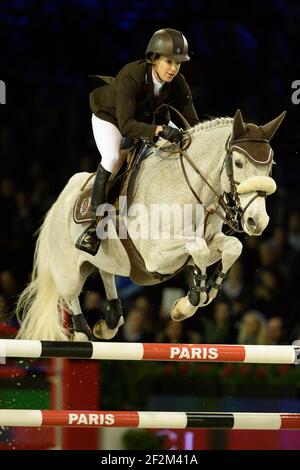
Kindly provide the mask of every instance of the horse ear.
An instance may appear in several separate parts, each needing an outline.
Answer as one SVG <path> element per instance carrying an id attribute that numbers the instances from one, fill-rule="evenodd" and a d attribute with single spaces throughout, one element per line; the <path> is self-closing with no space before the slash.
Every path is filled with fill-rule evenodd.
<path id="1" fill-rule="evenodd" d="M 273 137 L 278 128 L 283 120 L 286 114 L 286 111 L 285 111 L 278 116 L 278 117 L 266 124 L 262 126 L 260 126 L 266 138 L 270 141 Z"/>
<path id="2" fill-rule="evenodd" d="M 233 122 L 233 127 L 231 140 L 236 140 L 240 138 L 244 133 L 245 131 L 245 127 L 241 111 L 238 109 L 235 114 Z"/>

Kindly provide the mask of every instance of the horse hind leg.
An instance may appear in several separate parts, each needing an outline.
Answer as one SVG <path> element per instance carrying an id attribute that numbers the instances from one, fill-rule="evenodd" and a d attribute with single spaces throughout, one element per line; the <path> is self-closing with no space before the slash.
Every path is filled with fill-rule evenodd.
<path id="1" fill-rule="evenodd" d="M 74 341 L 88 341 L 92 339 L 92 333 L 83 315 L 78 296 L 69 303 L 71 310 L 71 315 L 73 330 L 73 336 L 70 338 Z"/>
<path id="2" fill-rule="evenodd" d="M 107 299 L 107 307 L 105 316 L 105 320 L 101 319 L 94 325 L 93 332 L 94 336 L 100 339 L 111 340 L 117 333 L 119 328 L 124 324 L 124 320 L 122 308 L 121 299 L 118 298 L 115 283 L 115 279 L 114 275 L 101 270 L 99 270 L 101 277 L 103 281 Z"/>
<path id="3" fill-rule="evenodd" d="M 55 264 L 55 268 L 54 277 L 56 285 L 60 286 L 60 293 L 65 310 L 71 315 L 72 324 L 72 328 L 68 328 L 68 332 L 67 339 L 70 341 L 87 341 L 92 339 L 92 333 L 83 315 L 79 300 L 79 296 L 87 278 L 91 274 L 94 269 L 94 267 L 88 263 L 81 264 L 78 269 L 74 269 L 76 259 L 70 258 L 71 262 L 67 263 Z"/>
<path id="4" fill-rule="evenodd" d="M 93 336 L 88 324 L 87 323 L 82 311 L 79 299 L 80 292 L 82 291 L 83 286 L 90 274 L 94 271 L 94 267 L 89 263 L 83 262 L 80 267 L 76 272 L 75 270 L 71 271 L 73 275 L 71 279 L 67 278 L 72 282 L 68 282 L 68 288 L 65 292 L 66 303 L 68 307 L 69 312 L 71 316 L 73 333 L 70 338 L 71 341 L 87 341 L 92 340 Z"/>

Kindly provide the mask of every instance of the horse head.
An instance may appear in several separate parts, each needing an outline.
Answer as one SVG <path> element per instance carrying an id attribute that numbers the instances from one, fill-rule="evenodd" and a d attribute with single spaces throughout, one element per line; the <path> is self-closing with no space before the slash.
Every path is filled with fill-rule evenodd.
<path id="1" fill-rule="evenodd" d="M 276 191 L 276 182 L 270 177 L 271 173 L 274 154 L 270 142 L 285 116 L 286 112 L 283 112 L 280 116 L 264 125 L 260 126 L 252 123 L 245 124 L 240 110 L 237 110 L 233 122 L 233 126 L 231 135 L 227 143 L 227 152 L 222 169 L 221 176 L 221 180 L 222 190 L 231 197 L 234 205 L 234 209 L 239 216 L 243 230 L 249 235 L 260 235 L 269 223 L 269 217 L 266 211 L 265 198 Z"/>

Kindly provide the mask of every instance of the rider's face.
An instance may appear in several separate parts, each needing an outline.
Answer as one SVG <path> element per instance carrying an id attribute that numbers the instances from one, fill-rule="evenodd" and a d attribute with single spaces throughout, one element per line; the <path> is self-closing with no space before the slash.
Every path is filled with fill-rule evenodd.
<path id="1" fill-rule="evenodd" d="M 164 82 L 171 82 L 175 76 L 176 76 L 179 71 L 181 63 L 169 57 L 165 56 L 160 56 L 159 58 L 154 61 L 154 68 L 157 73 L 159 78 Z"/>

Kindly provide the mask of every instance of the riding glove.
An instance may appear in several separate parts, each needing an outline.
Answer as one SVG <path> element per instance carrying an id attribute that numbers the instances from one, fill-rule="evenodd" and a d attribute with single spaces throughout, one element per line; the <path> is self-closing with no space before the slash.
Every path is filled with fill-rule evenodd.
<path id="1" fill-rule="evenodd" d="M 158 135 L 163 138 L 167 140 L 172 143 L 174 142 L 179 143 L 182 141 L 182 135 L 179 129 L 171 127 L 171 126 L 164 125 L 162 131 L 160 131 Z"/>

